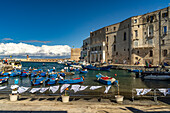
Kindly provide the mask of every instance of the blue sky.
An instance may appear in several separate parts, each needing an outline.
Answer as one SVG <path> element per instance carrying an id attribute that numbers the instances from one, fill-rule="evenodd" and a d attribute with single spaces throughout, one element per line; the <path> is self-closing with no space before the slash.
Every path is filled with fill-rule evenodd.
<path id="1" fill-rule="evenodd" d="M 89 36 L 90 32 L 101 28 L 105 26 L 119 22 L 132 16 L 140 15 L 160 9 L 167 7 L 170 2 L 169 0 L 139 0 L 141 1 L 133 0 L 75 0 L 0 0 L 0 39 L 1 43 L 5 43 L 12 42 L 17 43 L 22 42 L 33 45 L 37 46 L 46 45 L 67 45 L 77 47 L 81 47 L 83 40 Z"/>

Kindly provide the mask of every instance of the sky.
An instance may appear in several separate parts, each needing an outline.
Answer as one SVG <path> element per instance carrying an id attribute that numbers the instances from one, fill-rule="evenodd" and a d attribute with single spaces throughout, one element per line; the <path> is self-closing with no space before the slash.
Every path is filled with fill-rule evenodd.
<path id="1" fill-rule="evenodd" d="M 43 55 L 49 55 L 57 56 L 59 52 L 68 49 L 65 53 L 60 54 L 60 56 L 70 54 L 70 47 L 79 48 L 83 45 L 83 40 L 89 36 L 91 31 L 94 31 L 103 27 L 109 25 L 122 21 L 132 16 L 140 15 L 160 9 L 168 7 L 169 0 L 139 0 L 141 1 L 133 0 L 0 0 L 0 49 L 4 49 L 0 51 L 0 55 L 4 55 L 12 54 L 13 56 L 14 53 L 9 52 L 9 46 L 14 46 L 14 49 L 19 48 L 21 49 L 17 50 L 24 54 L 31 54 L 32 51 L 26 52 L 25 53 L 23 47 L 29 49 L 28 47 L 32 46 L 36 48 L 40 48 L 37 55 L 42 55 L 42 51 L 44 52 Z M 52 53 L 49 48 L 54 48 L 59 47 L 64 49 L 57 49 L 57 54 L 55 53 L 55 49 Z M 48 47 L 48 52 L 42 47 L 44 46 Z M 34 56 L 37 53 L 33 53 Z"/>

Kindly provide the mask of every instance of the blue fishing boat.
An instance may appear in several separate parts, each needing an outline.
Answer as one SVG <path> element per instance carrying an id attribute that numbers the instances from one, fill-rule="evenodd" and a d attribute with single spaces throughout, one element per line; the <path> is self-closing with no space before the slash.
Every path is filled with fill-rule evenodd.
<path id="1" fill-rule="evenodd" d="M 47 86 L 48 85 L 52 85 L 56 84 L 57 79 L 58 80 L 57 76 L 54 76 L 50 78 L 46 78 L 45 82 Z"/>
<path id="2" fill-rule="evenodd" d="M 42 72 L 40 75 L 40 76 L 45 77 L 46 76 L 46 72 Z"/>
<path id="3" fill-rule="evenodd" d="M 142 71 L 143 70 L 135 69 L 128 69 L 127 68 L 128 72 L 141 73 Z"/>
<path id="4" fill-rule="evenodd" d="M 0 84 L 5 83 L 3 82 L 8 82 L 9 77 L 0 77 Z"/>
<path id="5" fill-rule="evenodd" d="M 22 77 L 26 77 L 28 75 L 28 71 L 23 71 L 21 75 L 19 76 Z"/>
<path id="6" fill-rule="evenodd" d="M 113 83 L 117 80 L 115 78 L 109 77 L 99 74 L 100 75 L 96 75 L 97 79 L 97 81 L 98 81 L 103 84 L 108 85 L 114 84 Z"/>
<path id="7" fill-rule="evenodd" d="M 105 71 L 109 71 L 110 70 L 112 66 L 111 65 L 107 66 L 95 67 L 97 66 L 88 65 L 86 66 L 82 65 L 83 70 L 84 69 L 93 70 Z"/>
<path id="8" fill-rule="evenodd" d="M 6 72 L 1 75 L 5 76 L 8 76 L 9 74 L 9 72 Z"/>
<path id="9" fill-rule="evenodd" d="M 87 69 L 83 69 L 83 70 L 78 71 L 83 74 L 84 74 L 88 73 Z"/>
<path id="10" fill-rule="evenodd" d="M 10 75 L 12 77 L 18 76 L 17 75 L 17 73 L 13 71 L 12 71 Z"/>
<path id="11" fill-rule="evenodd" d="M 85 82 L 84 81 L 84 77 L 83 76 L 79 78 L 69 79 L 62 80 L 61 78 L 58 82 L 58 83 L 63 84 L 77 84 Z"/>
<path id="12" fill-rule="evenodd" d="M 65 77 L 65 73 L 58 73 L 59 76 Z"/>
<path id="13" fill-rule="evenodd" d="M 32 81 L 31 79 L 31 84 L 35 86 L 36 85 L 38 85 L 43 84 L 43 83 L 45 79 L 46 78 L 41 77 L 37 76 L 39 77 L 33 79 Z"/>
<path id="14" fill-rule="evenodd" d="M 21 70 L 16 70 L 16 74 L 19 75 L 21 75 Z"/>
<path id="15" fill-rule="evenodd" d="M 35 77 L 37 74 L 37 72 L 32 72 L 31 75 L 31 77 Z"/>

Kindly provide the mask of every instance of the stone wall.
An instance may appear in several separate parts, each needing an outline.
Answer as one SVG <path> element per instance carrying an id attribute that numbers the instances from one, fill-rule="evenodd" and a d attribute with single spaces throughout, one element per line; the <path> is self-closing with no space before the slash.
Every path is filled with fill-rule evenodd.
<path id="1" fill-rule="evenodd" d="M 71 51 L 71 60 L 79 61 L 80 59 L 81 52 L 81 48 L 72 48 Z"/>

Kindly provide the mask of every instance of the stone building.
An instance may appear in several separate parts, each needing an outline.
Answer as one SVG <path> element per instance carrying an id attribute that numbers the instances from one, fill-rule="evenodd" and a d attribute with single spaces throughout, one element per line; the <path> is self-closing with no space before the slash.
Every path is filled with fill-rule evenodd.
<path id="1" fill-rule="evenodd" d="M 71 56 L 70 60 L 80 61 L 78 60 L 80 60 L 81 48 L 71 48 Z"/>
<path id="2" fill-rule="evenodd" d="M 81 58 L 83 58 L 86 62 L 90 62 L 90 37 L 86 38 L 88 39 L 83 40 L 83 45 L 82 50 L 83 48 Z"/>
<path id="3" fill-rule="evenodd" d="M 99 62 L 104 62 L 106 61 L 105 48 L 105 28 L 102 28 L 98 30 L 90 33 L 90 63 Z"/>
<path id="4" fill-rule="evenodd" d="M 104 27 L 100 29 L 90 33 L 90 62 L 100 62 L 98 61 L 107 62 L 120 63 L 144 65 L 146 61 L 154 65 L 162 64 L 160 63 L 164 62 L 169 62 L 170 64 L 170 7 L 169 7 L 149 13 L 143 15 L 135 16 L 129 18 L 119 23 L 118 23 Z"/>

